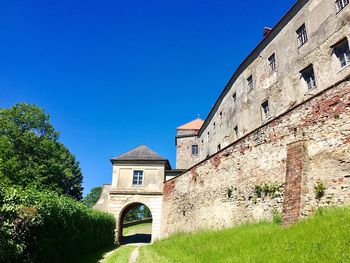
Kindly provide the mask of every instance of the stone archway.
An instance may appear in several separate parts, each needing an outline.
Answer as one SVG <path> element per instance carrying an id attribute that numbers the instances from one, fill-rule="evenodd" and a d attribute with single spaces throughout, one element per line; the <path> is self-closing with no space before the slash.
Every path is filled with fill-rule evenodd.
<path id="1" fill-rule="evenodd" d="M 135 208 L 139 207 L 143 207 L 147 208 L 151 211 L 149 207 L 143 203 L 141 202 L 134 202 L 124 206 L 124 207 L 121 211 L 118 220 L 118 224 L 117 239 L 120 244 L 139 243 L 150 243 L 152 239 L 152 231 L 146 231 L 147 233 L 144 232 L 144 230 L 140 229 L 142 233 L 136 231 L 135 233 L 130 234 L 126 236 L 123 235 L 124 231 L 122 230 L 126 227 L 133 227 L 137 225 L 137 221 L 135 225 L 133 222 L 129 223 L 124 222 L 125 218 L 129 212 Z M 151 223 L 151 227 L 153 219 L 152 215 L 152 211 L 151 213 L 151 222 L 150 220 L 144 221 L 141 220 L 142 223 L 147 223 L 147 224 Z"/>
<path id="2" fill-rule="evenodd" d="M 144 205 L 149 208 L 152 216 L 152 221 L 151 242 L 153 242 L 160 238 L 160 233 L 161 212 L 162 206 L 162 195 L 156 194 L 141 194 L 135 195 L 123 194 L 111 193 L 111 198 L 109 202 L 113 205 L 113 208 L 108 211 L 113 213 L 115 217 L 116 221 L 116 241 L 121 244 L 122 238 L 122 228 L 123 219 L 128 211 L 132 208 L 139 205 Z"/>

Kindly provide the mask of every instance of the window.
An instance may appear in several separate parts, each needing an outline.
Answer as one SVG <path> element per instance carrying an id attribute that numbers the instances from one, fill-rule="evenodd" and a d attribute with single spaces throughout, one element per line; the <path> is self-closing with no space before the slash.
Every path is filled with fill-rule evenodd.
<path id="1" fill-rule="evenodd" d="M 220 117 L 221 119 L 223 115 L 222 110 L 219 115 L 220 115 Z"/>
<path id="2" fill-rule="evenodd" d="M 238 128 L 237 124 L 234 128 L 234 133 L 236 138 L 238 138 Z"/>
<path id="3" fill-rule="evenodd" d="M 218 144 L 217 149 L 217 151 L 220 151 L 221 149 L 221 144 Z"/>
<path id="4" fill-rule="evenodd" d="M 300 47 L 305 44 L 308 40 L 307 36 L 306 27 L 304 23 L 296 32 L 298 37 L 298 43 L 299 47 Z"/>
<path id="5" fill-rule="evenodd" d="M 253 77 L 251 74 L 247 79 L 248 88 L 248 92 L 252 91 L 254 87 L 253 82 Z"/>
<path id="6" fill-rule="evenodd" d="M 268 100 L 265 100 L 261 105 L 262 119 L 265 120 L 269 118 L 270 117 L 270 113 L 269 104 Z"/>
<path id="7" fill-rule="evenodd" d="M 349 4 L 349 0 L 337 0 L 335 1 L 336 9 L 337 13 L 341 11 L 343 9 Z"/>
<path id="8" fill-rule="evenodd" d="M 207 140 L 209 143 L 210 132 L 207 132 Z"/>
<path id="9" fill-rule="evenodd" d="M 199 153 L 198 149 L 198 145 L 192 145 L 192 155 L 198 155 L 198 151 Z"/>
<path id="10" fill-rule="evenodd" d="M 276 71 L 277 68 L 276 63 L 276 57 L 274 52 L 268 59 L 269 63 L 269 67 L 270 73 L 271 74 Z"/>
<path id="11" fill-rule="evenodd" d="M 234 107 L 236 104 L 237 100 L 237 96 L 236 92 L 232 95 Z"/>
<path id="12" fill-rule="evenodd" d="M 307 85 L 308 90 L 310 90 L 314 88 L 316 88 L 316 84 L 314 72 L 313 67 L 311 64 L 310 66 L 309 66 L 303 70 L 301 72 L 302 77 L 305 81 Z"/>
<path id="13" fill-rule="evenodd" d="M 350 64 L 350 53 L 349 49 L 348 40 L 345 38 L 334 46 L 334 52 L 338 59 L 341 67 L 342 68 Z"/>
<path id="14" fill-rule="evenodd" d="M 133 173 L 133 185 L 142 185 L 143 183 L 143 171 L 141 170 L 134 170 Z"/>

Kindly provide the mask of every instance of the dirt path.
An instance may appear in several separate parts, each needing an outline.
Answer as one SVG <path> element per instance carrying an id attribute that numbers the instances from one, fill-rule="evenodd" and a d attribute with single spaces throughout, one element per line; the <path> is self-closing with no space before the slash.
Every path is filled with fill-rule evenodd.
<path id="1" fill-rule="evenodd" d="M 136 263 L 136 261 L 139 255 L 139 250 L 140 246 L 137 246 L 132 252 L 129 259 L 129 263 Z"/>

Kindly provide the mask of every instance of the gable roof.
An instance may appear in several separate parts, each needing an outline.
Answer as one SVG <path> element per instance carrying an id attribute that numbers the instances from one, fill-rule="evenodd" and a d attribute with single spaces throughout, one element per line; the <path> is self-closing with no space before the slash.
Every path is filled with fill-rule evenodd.
<path id="1" fill-rule="evenodd" d="M 178 127 L 177 130 L 199 130 L 202 126 L 204 122 L 202 119 L 198 118 L 194 120 L 183 125 Z"/>
<path id="2" fill-rule="evenodd" d="M 131 150 L 112 159 L 113 160 L 166 160 L 166 159 L 162 157 L 152 150 L 145 145 L 141 145 Z"/>

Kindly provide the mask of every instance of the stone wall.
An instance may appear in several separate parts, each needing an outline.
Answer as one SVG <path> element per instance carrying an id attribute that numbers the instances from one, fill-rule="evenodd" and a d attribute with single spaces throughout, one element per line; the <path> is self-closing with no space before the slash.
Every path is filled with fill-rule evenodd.
<path id="1" fill-rule="evenodd" d="M 165 237 L 173 233 L 196 231 L 200 229 L 217 229 L 253 221 L 272 219 L 272 215 L 277 212 L 282 213 L 285 222 L 291 222 L 300 217 L 304 217 L 314 212 L 318 207 L 323 206 L 350 204 L 350 83 L 349 76 L 340 82 L 265 124 L 209 158 L 203 161 L 181 175 L 169 181 L 164 184 L 161 229 L 161 236 Z M 323 183 L 326 187 L 323 198 L 316 200 L 314 186 L 319 183 Z"/>

